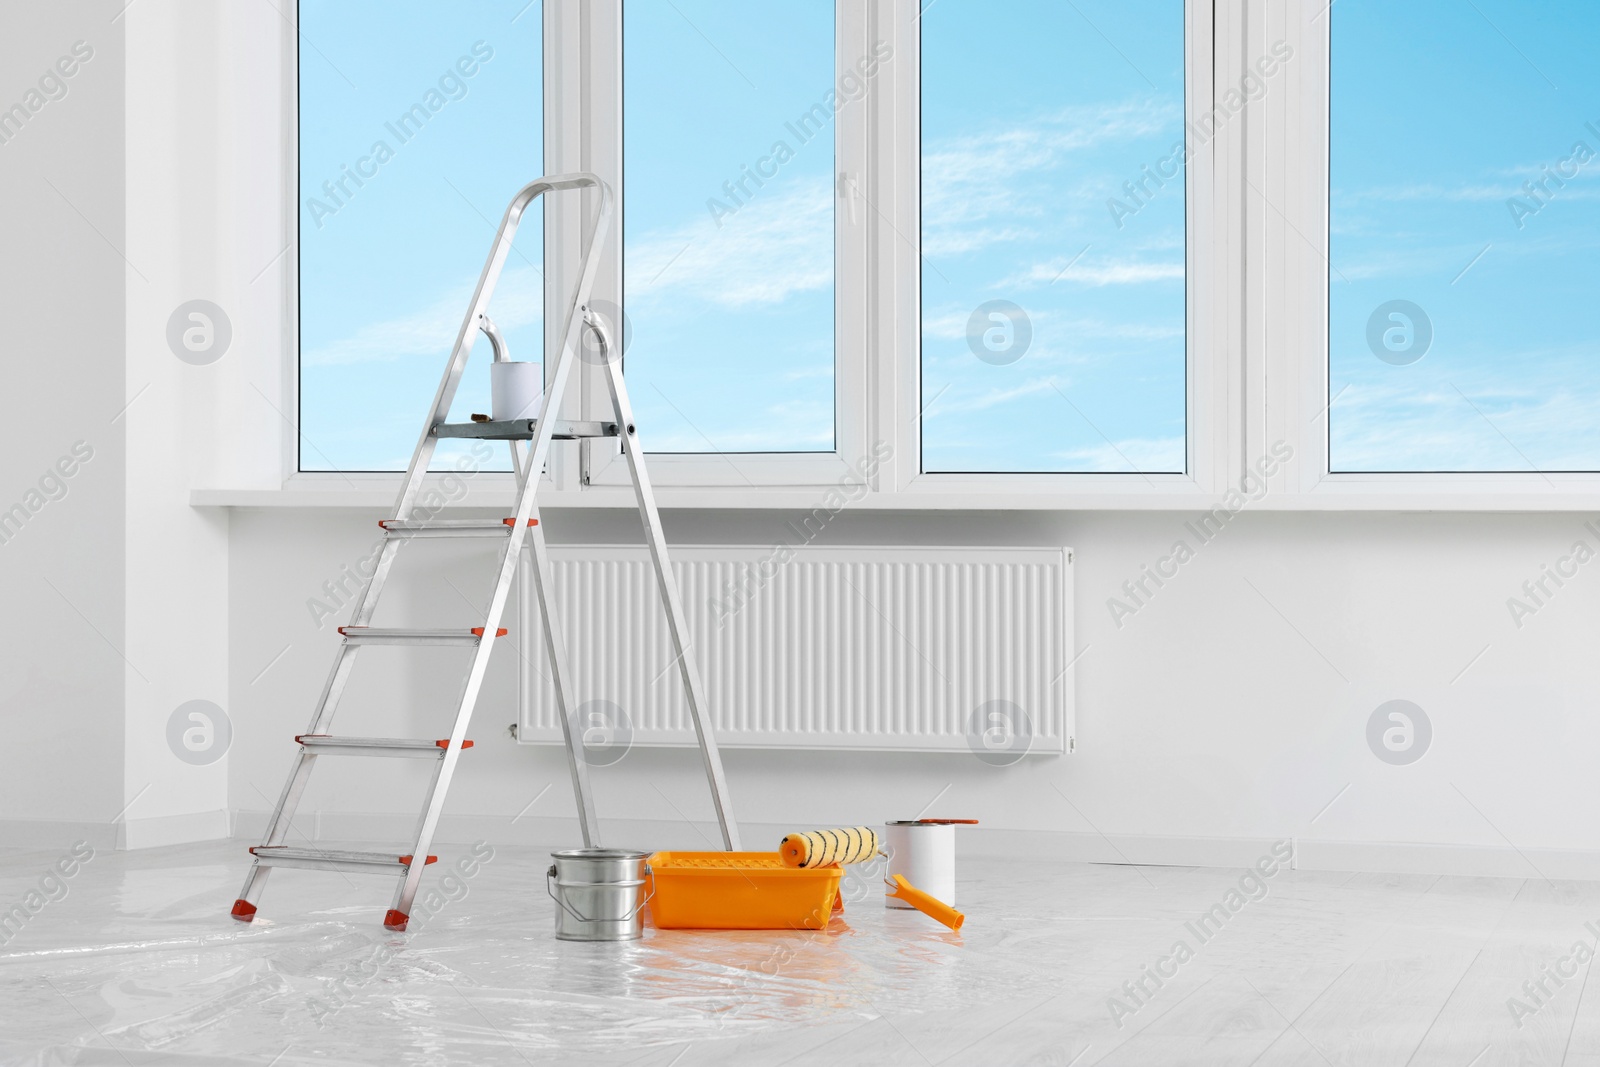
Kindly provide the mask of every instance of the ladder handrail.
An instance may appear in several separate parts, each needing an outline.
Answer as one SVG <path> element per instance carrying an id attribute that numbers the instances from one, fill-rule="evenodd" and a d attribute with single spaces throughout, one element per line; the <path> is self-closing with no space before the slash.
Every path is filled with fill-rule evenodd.
<path id="1" fill-rule="evenodd" d="M 550 192 L 593 189 L 599 194 L 573 293 L 563 315 L 561 335 L 563 348 L 574 343 L 581 323 L 580 296 L 590 289 L 598 266 L 597 252 L 613 213 L 614 195 L 608 183 L 588 171 L 544 176 L 523 187 L 507 206 L 458 335 L 429 416 L 423 428 L 396 505 L 396 518 L 409 518 L 429 466 L 436 442 L 432 432 L 446 419 L 490 299 L 527 207 L 536 199 Z M 544 365 L 550 366 L 547 353 Z"/>

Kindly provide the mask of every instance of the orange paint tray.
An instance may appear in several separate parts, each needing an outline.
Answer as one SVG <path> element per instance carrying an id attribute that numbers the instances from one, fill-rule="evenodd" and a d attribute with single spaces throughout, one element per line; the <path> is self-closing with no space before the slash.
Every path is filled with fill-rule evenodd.
<path id="1" fill-rule="evenodd" d="M 654 926 L 661 929 L 824 929 L 837 905 L 842 869 L 835 867 L 803 869 L 787 867 L 777 852 L 667 852 L 654 853 L 648 860 L 652 885 L 649 906 Z"/>

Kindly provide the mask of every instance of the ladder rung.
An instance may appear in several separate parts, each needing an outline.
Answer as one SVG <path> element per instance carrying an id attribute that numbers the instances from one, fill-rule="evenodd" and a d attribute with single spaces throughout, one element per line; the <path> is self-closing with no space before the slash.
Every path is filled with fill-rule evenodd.
<path id="1" fill-rule="evenodd" d="M 506 537 L 516 523 L 514 518 L 501 519 L 454 519 L 412 520 L 391 519 L 379 520 L 379 524 L 390 536 L 405 539 L 440 537 Z M 526 524 L 531 527 L 538 524 L 538 519 L 529 519 Z"/>
<path id="2" fill-rule="evenodd" d="M 537 419 L 474 422 L 454 424 L 442 423 L 434 427 L 432 435 L 437 438 L 466 438 L 500 440 L 513 440 L 530 439 L 536 435 Z M 620 436 L 617 422 L 573 420 L 554 420 L 552 439 L 563 440 Z"/>
<path id="3" fill-rule="evenodd" d="M 348 644 L 429 645 L 477 645 L 484 634 L 484 627 L 475 627 L 466 632 L 455 629 L 415 629 L 344 626 L 338 628 Z M 505 636 L 508 631 L 504 628 L 499 628 L 495 636 Z"/>
<path id="4" fill-rule="evenodd" d="M 442 759 L 449 746 L 449 739 L 438 740 L 359 737 L 346 737 L 318 734 L 296 736 L 295 740 L 308 750 L 317 755 L 334 754 L 363 756 Z M 473 747 L 474 742 L 467 740 L 462 743 L 462 749 Z"/>
<path id="5" fill-rule="evenodd" d="M 249 849 L 259 866 L 269 866 L 364 873 L 394 874 L 408 866 L 414 857 L 390 852 L 385 853 L 319 849 L 285 846 L 256 846 Z M 428 855 L 425 864 L 435 863 L 438 856 Z"/>

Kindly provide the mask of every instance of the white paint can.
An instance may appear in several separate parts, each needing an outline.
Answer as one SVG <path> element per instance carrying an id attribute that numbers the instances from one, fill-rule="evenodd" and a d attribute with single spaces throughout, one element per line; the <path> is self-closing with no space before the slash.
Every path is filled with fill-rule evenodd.
<path id="1" fill-rule="evenodd" d="M 491 406 L 491 418 L 496 421 L 537 418 L 542 404 L 543 384 L 542 364 L 537 362 L 498 361 L 490 364 Z"/>
<path id="2" fill-rule="evenodd" d="M 885 844 L 888 857 L 888 880 L 899 874 L 912 886 L 948 905 L 954 906 L 956 902 L 955 881 L 955 826 L 948 823 L 913 821 L 888 822 L 885 827 Z M 913 905 L 886 895 L 886 907 L 910 909 Z"/>

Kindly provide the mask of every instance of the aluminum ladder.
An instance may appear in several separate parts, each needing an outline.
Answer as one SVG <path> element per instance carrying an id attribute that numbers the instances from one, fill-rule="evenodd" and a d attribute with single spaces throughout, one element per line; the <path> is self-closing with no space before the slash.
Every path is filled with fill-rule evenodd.
<path id="1" fill-rule="evenodd" d="M 739 850 L 739 839 L 703 687 L 690 649 L 686 620 L 624 382 L 620 355 L 613 347 L 606 323 L 588 308 L 597 266 L 597 251 L 610 222 L 614 200 L 609 186 L 590 173 L 541 177 L 518 192 L 505 212 L 410 464 L 392 519 L 379 521 L 386 535 L 373 573 L 355 602 L 349 624 L 338 629 L 343 640 L 307 731 L 295 738 L 301 748 L 259 846 L 252 847 L 253 862 L 231 915 L 246 923 L 252 919 L 272 867 L 390 874 L 400 880 L 383 925 L 395 931 L 405 930 L 423 870 L 437 858 L 428 853 L 459 756 L 474 743 L 465 738 L 492 650 L 505 631 L 499 624 L 525 548 L 532 550 L 532 585 L 544 623 L 545 641 L 585 847 L 599 847 L 600 839 L 580 737 L 573 724 L 572 678 L 553 606 L 553 573 L 534 498 L 552 441 L 615 436 L 627 460 L 683 685 L 726 849 Z M 575 293 L 563 314 L 560 349 L 536 420 L 445 422 L 478 333 L 488 336 L 496 361 L 509 358 L 504 341 L 488 315 L 490 301 L 526 208 L 545 193 L 571 191 L 580 197 L 591 188 L 597 201 Z M 318 756 L 343 755 L 433 759 L 435 768 L 409 853 L 315 849 L 285 844 L 291 822 Z M 360 647 L 375 645 L 465 645 L 474 651 L 449 738 L 439 740 L 338 736 L 328 732 Z M 493 593 L 482 625 L 468 630 L 378 628 L 369 625 L 401 544 L 438 537 L 487 537 L 503 542 Z M 517 486 L 515 517 L 500 519 L 439 519 L 417 502 L 437 442 L 450 437 L 509 442 Z M 585 329 L 597 339 L 612 403 L 613 421 L 556 420 Z"/>

